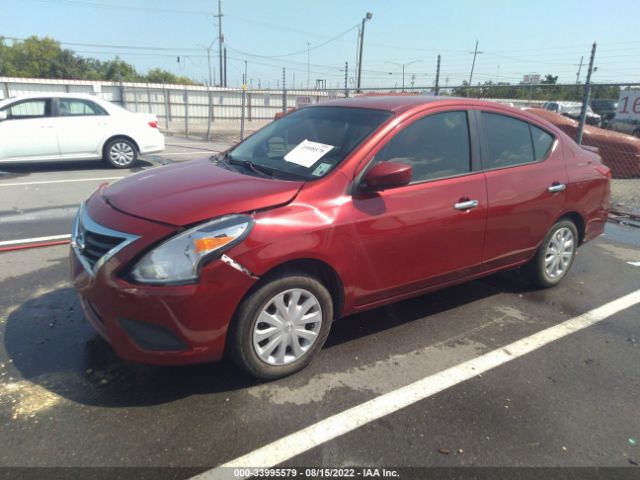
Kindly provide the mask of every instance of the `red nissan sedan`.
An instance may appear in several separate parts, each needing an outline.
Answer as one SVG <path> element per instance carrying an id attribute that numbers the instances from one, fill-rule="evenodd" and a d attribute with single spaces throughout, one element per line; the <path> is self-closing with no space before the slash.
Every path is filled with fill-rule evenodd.
<path id="1" fill-rule="evenodd" d="M 160 364 L 181 364 L 219 360 L 226 352 L 239 366 L 257 378 L 271 379 L 290 374 L 306 366 L 324 343 L 334 319 L 520 265 L 535 285 L 549 288 L 562 280 L 570 269 L 578 246 L 603 233 L 609 207 L 610 172 L 595 152 L 581 148 L 563 132 L 538 116 L 484 101 L 440 97 L 393 97 L 350 98 L 306 107 L 278 119 L 221 155 L 145 171 L 98 189 L 79 209 L 72 233 L 71 274 L 87 318 L 123 359 Z"/>

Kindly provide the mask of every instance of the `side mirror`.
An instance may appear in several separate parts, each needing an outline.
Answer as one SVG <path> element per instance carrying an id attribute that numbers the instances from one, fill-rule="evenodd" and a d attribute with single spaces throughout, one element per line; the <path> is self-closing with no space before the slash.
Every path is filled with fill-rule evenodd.
<path id="1" fill-rule="evenodd" d="M 7 112 L 5 111 L 0 111 L 0 121 L 6 120 L 7 118 Z"/>
<path id="2" fill-rule="evenodd" d="M 367 190 L 374 191 L 397 187 L 406 185 L 410 183 L 412 176 L 412 167 L 403 163 L 384 161 L 376 165 L 367 172 L 364 178 L 362 186 Z"/>

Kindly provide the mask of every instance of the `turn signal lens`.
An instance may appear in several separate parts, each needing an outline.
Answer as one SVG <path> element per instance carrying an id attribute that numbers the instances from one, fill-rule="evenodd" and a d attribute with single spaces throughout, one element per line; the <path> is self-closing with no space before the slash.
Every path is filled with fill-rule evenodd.
<path id="1" fill-rule="evenodd" d="M 195 251 L 199 253 L 205 252 L 209 251 L 214 250 L 227 244 L 234 240 L 234 237 L 224 236 L 225 237 L 203 238 L 198 238 L 193 240 L 194 242 Z"/>

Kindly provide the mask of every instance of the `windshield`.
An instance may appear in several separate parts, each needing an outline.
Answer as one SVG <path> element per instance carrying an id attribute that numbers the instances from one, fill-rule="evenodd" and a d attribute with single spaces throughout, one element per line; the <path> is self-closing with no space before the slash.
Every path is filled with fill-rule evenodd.
<path id="1" fill-rule="evenodd" d="M 257 132 L 228 153 L 231 161 L 251 162 L 256 168 L 265 167 L 274 177 L 291 178 L 300 178 L 311 180 L 323 177 L 344 160 L 354 149 L 386 120 L 391 116 L 391 112 L 376 110 L 356 108 L 324 107 L 309 107 L 289 114 L 274 122 Z"/>

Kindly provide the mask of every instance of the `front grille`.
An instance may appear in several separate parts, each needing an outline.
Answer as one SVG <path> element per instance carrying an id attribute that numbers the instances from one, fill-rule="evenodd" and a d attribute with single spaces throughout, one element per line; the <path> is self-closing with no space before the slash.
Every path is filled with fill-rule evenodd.
<path id="1" fill-rule="evenodd" d="M 83 233 L 84 235 L 85 247 L 81 252 L 91 266 L 93 268 L 98 261 L 108 252 L 122 243 L 127 239 L 124 238 L 105 235 L 96 233 L 86 229 Z"/>
<path id="2" fill-rule="evenodd" d="M 85 268 L 89 273 L 93 274 L 110 258 L 122 249 L 134 241 L 139 238 L 139 236 L 121 232 L 101 225 L 90 218 L 83 204 L 79 210 L 74 223 L 72 238 L 72 246 L 78 257 Z"/>

